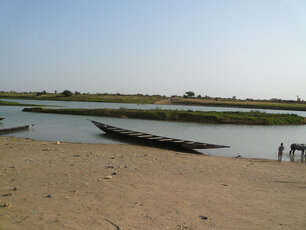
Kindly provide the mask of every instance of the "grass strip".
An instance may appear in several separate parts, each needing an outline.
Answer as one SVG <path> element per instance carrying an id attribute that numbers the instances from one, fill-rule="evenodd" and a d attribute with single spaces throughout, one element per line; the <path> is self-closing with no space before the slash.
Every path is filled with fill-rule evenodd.
<path id="1" fill-rule="evenodd" d="M 171 100 L 171 104 L 180 105 L 191 105 L 204 106 L 225 107 L 246 108 L 263 109 L 280 110 L 301 111 L 306 111 L 306 104 L 304 103 L 293 103 L 277 102 L 273 102 L 251 101 L 228 101 L 224 100 L 216 101 L 211 100 L 191 99 L 173 99 L 175 100 Z"/>
<path id="2" fill-rule="evenodd" d="M 161 100 L 164 97 L 158 96 L 150 96 L 142 95 L 144 96 L 132 95 L 112 95 L 90 94 L 74 94 L 70 96 L 66 97 L 61 94 L 49 94 L 38 96 L 34 94 L 8 94 L 0 93 L 0 98 L 7 99 L 16 99 L 39 100 L 45 100 L 66 101 L 70 101 L 93 102 L 99 102 L 120 103 L 124 103 L 147 104 L 152 104 L 157 101 Z"/>
<path id="3" fill-rule="evenodd" d="M 295 111 L 306 111 L 306 103 L 302 101 L 284 100 L 273 99 L 269 100 L 254 100 L 248 99 L 244 100 L 240 100 L 225 98 L 194 98 L 196 97 L 189 98 L 175 97 L 175 98 L 158 95 L 151 95 L 135 94 L 131 95 L 119 94 L 88 94 L 90 93 L 85 94 L 75 93 L 69 96 L 59 93 L 47 93 L 40 95 L 36 93 L 30 93 L 4 92 L 0 92 L 0 98 L 13 99 L 47 100 L 64 101 L 98 102 L 121 103 L 149 104 L 153 104 L 155 103 L 159 104 L 188 105 L 208 106 L 225 107 L 245 108 L 262 109 L 284 110 Z"/>
<path id="4" fill-rule="evenodd" d="M 256 111 L 246 112 L 211 112 L 193 111 L 171 110 L 158 110 L 154 109 L 150 110 L 126 109 L 125 108 L 117 109 L 61 109 L 39 108 L 24 108 L 23 111 L 28 112 L 51 113 L 63 114 L 96 116 L 107 117 L 129 118 L 170 121 L 181 121 L 198 122 L 209 123 L 232 124 L 261 125 L 299 125 L 306 124 L 306 118 L 293 114 L 273 114 Z"/>
<path id="5" fill-rule="evenodd" d="M 0 106 L 42 106 L 44 105 L 30 104 L 25 104 L 16 102 L 6 101 L 1 101 L 0 99 Z"/>

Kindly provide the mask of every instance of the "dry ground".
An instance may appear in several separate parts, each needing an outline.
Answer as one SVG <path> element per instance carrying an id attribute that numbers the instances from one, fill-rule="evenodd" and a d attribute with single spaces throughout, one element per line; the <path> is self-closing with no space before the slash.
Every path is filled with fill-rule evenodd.
<path id="1" fill-rule="evenodd" d="M 278 163 L 274 161 L 250 159 L 237 159 L 189 154 L 140 146 L 124 145 L 57 143 L 7 137 L 0 137 L 0 230 L 48 229 L 52 230 L 61 229 L 99 230 L 103 229 L 116 230 L 118 225 L 121 230 L 134 229 L 306 229 L 306 165 L 287 162 Z M 203 215 L 208 219 L 200 219 Z"/>

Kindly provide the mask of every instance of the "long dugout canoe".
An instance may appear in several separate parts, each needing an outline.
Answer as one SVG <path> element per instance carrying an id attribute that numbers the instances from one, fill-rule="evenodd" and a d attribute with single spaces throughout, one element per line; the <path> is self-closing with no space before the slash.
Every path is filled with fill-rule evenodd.
<path id="1" fill-rule="evenodd" d="M 187 149 L 201 149 L 222 148 L 229 148 L 230 146 L 211 144 L 199 142 L 185 140 L 166 137 L 136 131 L 124 129 L 113 126 L 90 120 L 94 125 L 103 131 L 107 133 L 114 134 L 122 137 L 148 141 L 148 142 L 170 146 L 171 147 Z"/>
<path id="2" fill-rule="evenodd" d="M 33 124 L 29 125 L 21 126 L 9 128 L 0 129 L 0 134 L 12 132 L 18 131 L 25 130 L 29 129 L 35 125 Z"/>

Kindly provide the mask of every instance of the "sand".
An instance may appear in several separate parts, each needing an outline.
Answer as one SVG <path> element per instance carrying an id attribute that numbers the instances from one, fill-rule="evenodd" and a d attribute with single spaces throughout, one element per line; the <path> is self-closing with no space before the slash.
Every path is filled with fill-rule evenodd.
<path id="1" fill-rule="evenodd" d="M 0 136 L 0 230 L 39 229 L 100 229 L 120 230 L 135 229 L 306 229 L 306 164 L 254 159 L 236 159 L 192 154 L 141 146 L 113 144 L 83 144 L 50 142 Z"/>

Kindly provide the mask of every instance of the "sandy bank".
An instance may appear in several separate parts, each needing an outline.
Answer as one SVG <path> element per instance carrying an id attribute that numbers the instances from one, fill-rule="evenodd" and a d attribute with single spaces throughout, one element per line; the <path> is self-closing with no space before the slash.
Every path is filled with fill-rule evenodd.
<path id="1" fill-rule="evenodd" d="M 280 163 L 266 160 L 240 159 L 195 155 L 146 147 L 129 145 L 55 143 L 7 137 L 0 137 L 0 229 L 106 229 L 115 230 L 116 226 L 112 225 L 109 221 L 119 226 L 122 230 L 131 229 L 306 229 L 306 165 L 287 162 Z M 198 216 L 204 216 L 208 218 L 204 220 Z"/>

